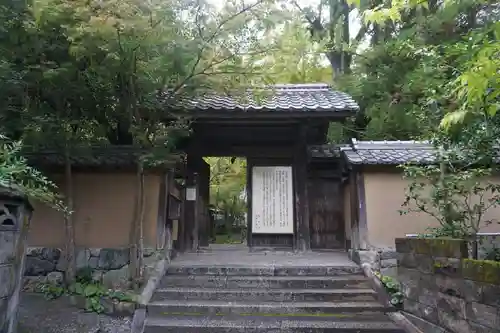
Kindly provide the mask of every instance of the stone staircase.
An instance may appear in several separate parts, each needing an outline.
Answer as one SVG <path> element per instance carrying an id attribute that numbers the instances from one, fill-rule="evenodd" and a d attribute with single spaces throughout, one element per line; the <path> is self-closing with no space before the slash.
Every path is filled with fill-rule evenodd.
<path id="1" fill-rule="evenodd" d="M 303 332 L 316 333 L 322 332 L 351 333 L 357 332 L 386 333 L 404 333 L 387 318 L 386 312 L 391 311 L 380 304 L 359 267 L 331 267 L 319 266 L 295 267 L 274 265 L 270 267 L 260 267 L 233 265 L 203 266 L 204 265 L 174 266 L 170 267 L 148 305 L 144 333 L 219 333 L 254 332 L 293 333 Z"/>

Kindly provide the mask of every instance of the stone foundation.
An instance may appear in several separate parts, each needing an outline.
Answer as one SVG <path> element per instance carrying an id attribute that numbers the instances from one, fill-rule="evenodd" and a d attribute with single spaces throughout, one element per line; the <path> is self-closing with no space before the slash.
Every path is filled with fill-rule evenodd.
<path id="1" fill-rule="evenodd" d="M 404 310 L 417 317 L 422 323 L 427 322 L 432 323 L 424 332 L 443 332 L 442 328 L 454 333 L 497 332 L 500 321 L 500 262 L 468 259 L 469 253 L 469 248 L 466 241 L 450 239 L 429 239 L 407 238 L 395 240 L 398 254 L 398 278 L 405 296 L 404 305 Z"/>
<path id="2" fill-rule="evenodd" d="M 372 270 L 381 272 L 381 274 L 395 277 L 397 274 L 397 252 L 393 249 L 383 249 L 361 250 L 355 250 L 351 249 L 349 252 L 350 259 L 360 265 L 365 263 L 369 264 Z"/>
<path id="3" fill-rule="evenodd" d="M 129 280 L 129 271 L 130 257 L 128 248 L 81 248 L 76 251 L 76 262 L 77 270 L 84 268 L 89 268 L 93 270 L 94 279 L 111 288 L 119 288 L 127 284 Z M 24 272 L 25 284 L 35 280 L 36 283 L 49 281 L 54 282 L 62 281 L 65 268 L 63 254 L 61 249 L 55 248 L 32 247 L 27 249 L 26 264 Z M 146 267 L 150 266 L 159 259 L 160 253 L 150 248 L 144 248 L 144 254 Z"/>

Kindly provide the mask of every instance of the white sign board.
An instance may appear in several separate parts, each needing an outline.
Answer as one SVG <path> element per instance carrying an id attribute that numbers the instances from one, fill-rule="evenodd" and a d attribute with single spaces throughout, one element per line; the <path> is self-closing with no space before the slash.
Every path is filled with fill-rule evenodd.
<path id="1" fill-rule="evenodd" d="M 252 233 L 261 234 L 293 234 L 294 211 L 293 208 L 293 190 L 292 183 L 293 179 L 291 166 L 269 166 L 264 167 L 252 167 Z"/>
<path id="2" fill-rule="evenodd" d="M 186 188 L 186 200 L 189 201 L 196 201 L 196 187 L 190 187 Z"/>

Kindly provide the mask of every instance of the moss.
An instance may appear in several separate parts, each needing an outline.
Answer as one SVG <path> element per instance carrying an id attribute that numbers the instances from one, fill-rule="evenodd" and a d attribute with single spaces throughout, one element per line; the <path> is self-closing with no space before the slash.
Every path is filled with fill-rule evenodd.
<path id="1" fill-rule="evenodd" d="M 463 277 L 467 279 L 494 284 L 496 285 L 500 285 L 500 262 L 485 260 L 464 259 L 462 262 Z"/>
<path id="2" fill-rule="evenodd" d="M 422 254 L 437 257 L 444 257 L 459 258 L 463 257 L 467 255 L 467 245 L 466 241 L 460 239 L 446 238 L 415 238 L 410 240 L 413 251 L 418 254 Z"/>

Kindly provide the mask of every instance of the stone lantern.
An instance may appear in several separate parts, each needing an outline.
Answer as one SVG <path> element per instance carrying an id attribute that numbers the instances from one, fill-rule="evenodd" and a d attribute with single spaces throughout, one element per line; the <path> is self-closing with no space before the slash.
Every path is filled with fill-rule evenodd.
<path id="1" fill-rule="evenodd" d="M 25 195 L 14 189 L 4 187 L 0 186 L 0 333 L 15 333 L 17 329 L 17 320 L 16 318 L 19 301 L 25 262 L 26 240 L 33 209 Z"/>

